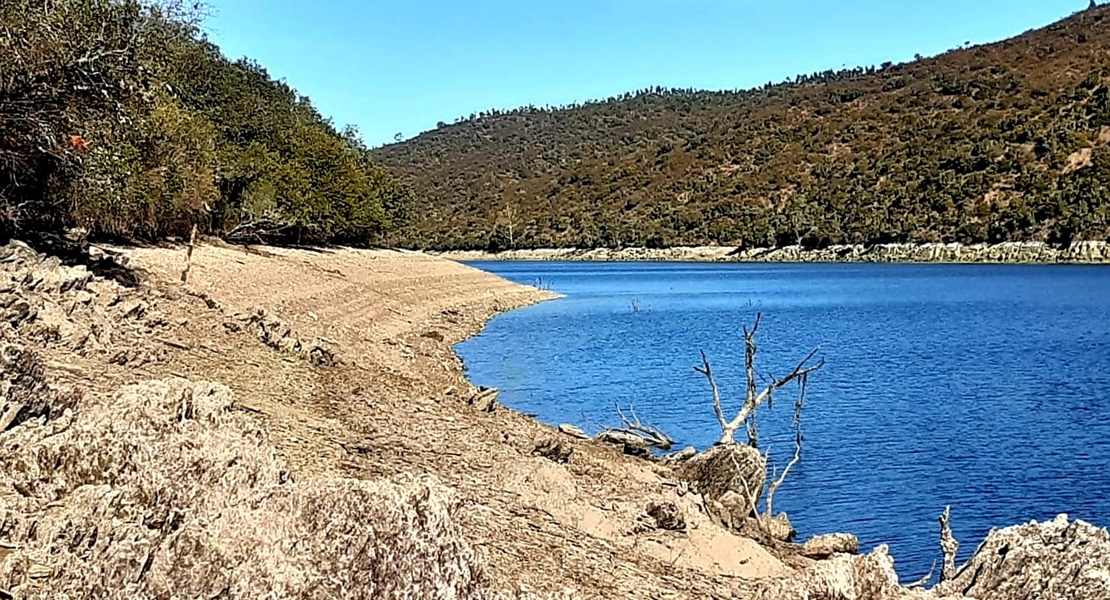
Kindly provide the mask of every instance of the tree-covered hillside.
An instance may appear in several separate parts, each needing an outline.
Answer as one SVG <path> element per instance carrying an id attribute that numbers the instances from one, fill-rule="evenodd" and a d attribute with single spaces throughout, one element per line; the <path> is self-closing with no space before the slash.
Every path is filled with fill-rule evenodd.
<path id="1" fill-rule="evenodd" d="M 579 106 L 484 113 L 374 152 L 378 161 L 412 181 L 417 197 L 413 224 L 393 239 L 399 244 L 437 248 L 576 247 L 695 244 L 764 245 L 901 242 L 1107 239 L 1110 222 L 1110 8 L 1095 7 L 1053 25 L 1001 43 L 958 49 L 934 58 L 798 77 L 788 82 L 736 93 L 653 89 Z"/>
<path id="2" fill-rule="evenodd" d="M 11 235 L 34 228 L 83 227 L 94 235 L 152 239 L 189 233 L 196 224 L 204 231 L 241 240 L 372 243 L 404 218 L 409 189 L 376 165 L 354 130 L 337 131 L 308 101 L 253 62 L 228 60 L 200 31 L 194 9 L 186 4 L 150 0 L 2 0 L 0 11 L 0 234 Z"/>

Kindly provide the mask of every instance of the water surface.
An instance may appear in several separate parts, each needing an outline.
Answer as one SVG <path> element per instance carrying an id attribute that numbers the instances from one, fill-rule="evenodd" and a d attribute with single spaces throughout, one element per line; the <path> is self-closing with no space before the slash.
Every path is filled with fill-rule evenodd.
<path id="1" fill-rule="evenodd" d="M 888 542 L 903 577 L 922 575 L 939 556 L 936 518 L 947 504 L 953 506 L 953 526 L 966 557 L 992 527 L 1051 518 L 1062 511 L 1105 527 L 1110 518 L 1110 268 L 1066 266 L 832 265 L 746 265 L 655 263 L 544 263 L 471 263 L 520 283 L 546 285 L 567 297 L 496 317 L 482 334 L 458 346 L 474 383 L 502 388 L 502 402 L 551 424 L 571 422 L 593 432 L 617 421 L 614 404 L 634 405 L 641 418 L 661 426 L 682 444 L 706 448 L 720 436 L 706 380 L 693 370 L 704 348 L 713 363 L 727 408 L 735 412 L 744 389 L 742 327 L 763 312 L 758 361 L 761 373 L 784 374 L 817 345 L 828 365 L 811 379 L 803 420 L 805 439 L 803 459 L 776 496 L 775 509 L 786 511 L 802 538 L 815 533 L 845 531 L 858 534 L 865 549 Z M 792 454 L 790 422 L 793 396 L 785 389 L 773 410 L 762 412 L 763 447 L 781 464 Z"/>

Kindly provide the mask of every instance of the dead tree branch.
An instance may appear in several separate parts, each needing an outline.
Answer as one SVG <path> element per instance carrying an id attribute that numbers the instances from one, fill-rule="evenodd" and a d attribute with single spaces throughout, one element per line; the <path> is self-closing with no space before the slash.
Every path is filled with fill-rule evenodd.
<path id="1" fill-rule="evenodd" d="M 643 423 L 636 413 L 634 407 L 630 405 L 627 414 L 622 410 L 619 404 L 614 406 L 622 422 L 622 428 L 609 428 L 607 432 L 614 432 L 636 436 L 644 440 L 650 447 L 665 451 L 670 450 L 675 444 L 674 440 L 667 434 L 656 426 Z"/>
<path id="2" fill-rule="evenodd" d="M 790 470 L 800 461 L 803 439 L 801 427 L 801 415 L 804 404 L 808 381 L 808 374 L 802 374 L 799 380 L 800 390 L 795 405 L 793 420 L 793 425 L 795 432 L 795 446 L 793 458 L 784 468 L 778 478 L 773 481 L 768 489 L 765 504 L 765 515 L 768 520 L 773 519 L 773 503 L 774 495 L 781 486 Z M 765 458 L 769 464 L 769 453 Z"/>
<path id="3" fill-rule="evenodd" d="M 747 388 L 744 402 L 737 416 L 731 421 L 727 420 L 722 407 L 719 389 L 706 353 L 702 351 L 703 366 L 694 367 L 695 371 L 706 377 L 710 384 L 713 394 L 715 412 L 722 430 L 722 435 L 718 445 L 735 444 L 735 434 L 742 427 L 749 426 L 749 444 L 755 446 L 758 440 L 757 432 L 754 423 L 749 423 L 760 406 L 772 403 L 774 392 L 795 381 L 804 382 L 808 375 L 822 368 L 825 363 L 823 359 L 815 363 L 812 362 L 819 352 L 819 348 L 813 350 L 785 377 L 772 379 L 771 383 L 759 391 L 755 366 L 757 347 L 755 339 L 761 320 L 761 315 L 757 315 L 755 323 L 751 328 L 744 327 L 745 345 L 745 369 L 747 377 Z"/>

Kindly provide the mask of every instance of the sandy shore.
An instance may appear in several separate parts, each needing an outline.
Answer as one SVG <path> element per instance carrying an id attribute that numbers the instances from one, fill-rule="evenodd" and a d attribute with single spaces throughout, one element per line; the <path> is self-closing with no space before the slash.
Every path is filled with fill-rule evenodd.
<path id="1" fill-rule="evenodd" d="M 451 345 L 478 332 L 496 313 L 554 297 L 452 261 L 411 253 L 333 249 L 316 251 L 201 245 L 193 255 L 188 281 L 182 284 L 183 248 L 116 249 L 131 266 L 67 266 L 17 243 L 0 248 L 4 396 L 0 398 L 0 582 L 0 596 L 16 598 L 77 597 L 96 585 L 134 588 L 128 597 L 161 598 L 172 592 L 187 597 L 250 597 L 254 588 L 280 598 L 331 597 L 378 598 L 373 582 L 404 581 L 394 597 L 426 597 L 534 600 L 545 598 L 940 598 L 935 594 L 901 588 L 884 547 L 860 557 L 776 543 L 764 546 L 726 530 L 708 516 L 711 507 L 663 462 L 625 456 L 614 446 L 579 440 L 499 405 L 479 402 Z M 1087 528 L 1072 559 L 1089 562 L 1082 549 L 1103 556 L 1106 531 Z M 684 522 L 648 517 L 651 505 L 661 505 Z M 1061 558 L 1036 553 L 1035 575 Z M 1003 544 L 1043 539 L 1041 530 Z M 536 449 L 560 445 L 558 456 Z M 1052 526 L 1077 531 L 1062 519 Z"/>
<path id="2" fill-rule="evenodd" d="M 552 298 L 551 294 L 515 284 L 458 263 L 417 254 L 382 251 L 334 250 L 318 252 L 262 248 L 251 251 L 202 245 L 195 253 L 187 290 L 217 304 L 224 315 L 264 309 L 289 324 L 303 337 L 324 340 L 346 364 L 326 371 L 285 363 L 297 373 L 260 372 L 240 362 L 218 368 L 182 357 L 175 370 L 204 373 L 228 385 L 266 418 L 280 454 L 299 470 L 325 476 L 368 478 L 427 472 L 457 491 L 464 499 L 463 531 L 482 557 L 497 588 L 559 592 L 569 589 L 586 597 L 627 598 L 726 597 L 759 587 L 758 578 L 787 576 L 792 570 L 751 540 L 727 533 L 704 515 L 691 495 L 682 495 L 664 467 L 624 456 L 612 448 L 572 439 L 505 408 L 486 413 L 467 404 L 473 390 L 451 345 L 478 332 L 495 313 Z M 184 261 L 182 249 L 131 249 L 131 261 L 171 288 L 176 285 Z M 648 503 L 666 501 L 682 507 L 689 525 L 685 535 L 640 526 Z M 532 453 L 538 442 L 555 438 L 575 449 L 571 460 L 563 465 Z"/>

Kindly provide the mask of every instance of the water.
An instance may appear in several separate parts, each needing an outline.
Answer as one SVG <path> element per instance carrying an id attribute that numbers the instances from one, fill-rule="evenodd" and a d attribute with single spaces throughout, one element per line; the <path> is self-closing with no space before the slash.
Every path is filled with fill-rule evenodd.
<path id="1" fill-rule="evenodd" d="M 474 383 L 502 388 L 502 402 L 551 424 L 571 422 L 595 432 L 604 424 L 617 424 L 614 404 L 634 405 L 640 417 L 665 429 L 683 445 L 710 446 L 719 436 L 707 381 L 693 370 L 703 348 L 712 360 L 727 408 L 735 411 L 744 388 L 742 327 L 762 311 L 758 364 L 761 371 L 782 375 L 817 345 L 828 365 L 811 379 L 803 420 L 805 439 L 803 458 L 776 496 L 775 509 L 788 512 L 800 536 L 841 530 L 857 534 L 865 549 L 888 542 L 903 577 L 923 575 L 939 556 L 936 518 L 946 505 L 953 505 L 953 527 L 965 558 L 991 528 L 1053 517 L 1061 511 L 1106 527 L 1110 519 L 1110 269 L 1091 267 L 892 265 L 740 265 L 648 263 L 474 263 L 479 267 L 528 285 L 539 281 L 567 297 L 498 316 L 482 334 L 458 346 Z M 784 390 L 773 410 L 760 413 L 763 446 L 780 465 L 792 455 L 790 423 L 793 395 Z"/>

